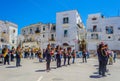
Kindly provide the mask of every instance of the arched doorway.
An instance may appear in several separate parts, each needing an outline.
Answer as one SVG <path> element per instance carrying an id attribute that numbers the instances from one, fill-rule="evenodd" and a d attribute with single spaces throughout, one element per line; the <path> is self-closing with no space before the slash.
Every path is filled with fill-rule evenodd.
<path id="1" fill-rule="evenodd" d="M 71 50 L 72 49 L 70 45 L 67 43 L 63 43 L 63 47 L 67 49 L 67 50 Z"/>

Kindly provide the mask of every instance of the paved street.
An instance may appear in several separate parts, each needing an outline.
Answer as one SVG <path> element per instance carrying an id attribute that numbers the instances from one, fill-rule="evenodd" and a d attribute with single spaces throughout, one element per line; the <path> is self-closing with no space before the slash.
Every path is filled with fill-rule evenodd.
<path id="1" fill-rule="evenodd" d="M 71 64 L 70 66 L 64 66 L 60 68 L 55 69 L 57 68 L 56 67 L 55 62 L 52 62 L 51 67 L 52 68 L 50 72 L 46 72 L 45 69 L 45 61 L 44 63 L 40 63 L 39 64 L 38 59 L 31 60 L 29 59 L 22 59 L 22 64 L 21 62 L 22 66 L 20 67 L 15 67 L 15 62 L 14 62 L 9 65 L 0 65 L 0 81 L 103 81 L 101 80 L 108 81 L 118 81 L 120 79 L 119 75 L 120 71 L 120 60 L 118 60 L 116 61 L 118 62 L 113 65 L 108 65 L 109 71 L 107 74 L 107 77 L 102 77 L 102 78 L 98 76 L 97 72 L 98 68 L 98 64 L 97 59 L 90 58 L 87 63 L 83 63 L 82 64 L 81 59 L 77 59 L 75 64 Z"/>

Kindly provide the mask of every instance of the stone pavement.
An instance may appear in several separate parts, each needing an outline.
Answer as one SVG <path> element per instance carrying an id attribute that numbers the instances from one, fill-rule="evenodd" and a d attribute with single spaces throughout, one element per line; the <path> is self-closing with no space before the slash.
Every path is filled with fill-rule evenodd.
<path id="1" fill-rule="evenodd" d="M 56 63 L 54 62 L 52 62 L 51 66 L 51 70 L 50 72 L 46 72 L 45 69 L 45 62 L 41 63 L 38 62 L 38 59 L 31 60 L 29 59 L 22 59 L 22 64 L 21 62 L 22 66 L 20 67 L 15 67 L 15 62 L 13 62 L 9 65 L 1 65 L 0 63 L 0 81 L 103 81 L 101 80 L 108 81 L 119 81 L 120 79 L 120 75 L 119 77 L 120 71 L 120 60 L 116 60 L 118 61 L 112 65 L 108 65 L 109 72 L 105 75 L 107 75 L 107 77 L 99 77 L 98 74 L 98 64 L 97 59 L 93 58 L 88 59 L 88 62 L 86 63 L 82 63 L 82 60 L 79 58 L 77 59 L 75 64 L 71 64 L 70 66 L 63 66 L 60 68 L 56 68 Z"/>

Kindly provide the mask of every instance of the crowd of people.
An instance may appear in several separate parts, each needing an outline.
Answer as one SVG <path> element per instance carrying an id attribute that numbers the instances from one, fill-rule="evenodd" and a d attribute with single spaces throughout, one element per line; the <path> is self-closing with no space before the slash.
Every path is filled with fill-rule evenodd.
<path id="1" fill-rule="evenodd" d="M 25 58 L 25 59 L 27 58 L 32 59 L 36 58 L 40 59 L 37 61 L 41 62 L 46 61 L 46 71 L 50 71 L 50 67 L 51 61 L 55 61 L 56 63 L 56 67 L 58 68 L 62 66 L 70 65 L 72 63 L 74 64 L 75 63 L 75 59 L 77 55 L 75 54 L 79 53 L 74 49 L 68 48 L 63 48 L 60 46 L 59 45 L 54 48 L 49 44 L 48 44 L 46 49 L 41 50 L 40 48 L 35 50 L 36 49 L 31 48 L 27 49 L 20 48 L 20 46 L 19 46 L 15 49 L 13 46 L 11 50 L 10 50 L 6 47 L 2 49 L 3 59 L 4 59 L 3 64 L 6 65 L 6 62 L 9 66 L 11 60 L 11 62 L 15 62 L 14 61 L 16 62 L 16 67 L 22 66 L 21 65 L 21 58 Z M 115 51 L 109 50 L 108 45 L 103 43 L 102 41 L 101 45 L 100 43 L 97 50 L 98 59 L 99 63 L 99 75 L 106 76 L 105 73 L 109 70 L 106 68 L 107 64 L 112 65 L 115 61 L 116 63 L 116 59 L 117 55 Z M 82 59 L 83 63 L 87 63 L 87 58 L 89 58 L 88 52 L 85 48 L 82 52 Z"/>
<path id="2" fill-rule="evenodd" d="M 50 46 L 52 45 L 48 44 L 46 49 L 41 50 L 40 48 L 35 50 L 36 49 L 31 48 L 27 49 L 24 49 L 19 46 L 15 49 L 13 46 L 11 50 L 10 50 L 6 47 L 2 49 L 3 58 L 3 62 L 5 66 L 7 62 L 8 66 L 10 63 L 10 62 L 14 62 L 15 60 L 16 64 L 16 68 L 17 67 L 21 66 L 21 58 L 27 58 L 31 59 L 38 58 L 39 60 L 39 62 L 43 62 L 44 59 L 46 62 L 46 70 L 50 70 L 50 65 L 51 61 L 56 61 L 56 64 L 57 68 L 62 66 L 60 65 L 67 66 L 65 65 L 70 65 L 72 63 L 74 64 L 75 63 L 76 53 L 77 53 L 76 50 L 73 49 L 73 50 L 70 48 L 63 48 L 60 46 L 59 45 L 54 48 Z M 82 54 L 83 58 L 83 62 L 87 62 L 86 58 L 87 60 L 86 50 L 84 50 Z M 63 63 L 60 62 L 62 62 L 61 60 L 63 59 Z"/>

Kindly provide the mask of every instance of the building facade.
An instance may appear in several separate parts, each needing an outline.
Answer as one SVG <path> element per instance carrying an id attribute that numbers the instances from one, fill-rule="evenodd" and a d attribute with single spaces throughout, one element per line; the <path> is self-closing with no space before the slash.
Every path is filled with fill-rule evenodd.
<path id="1" fill-rule="evenodd" d="M 11 23 L 13 22 L 4 21 L 0 21 L 0 44 L 2 49 L 5 45 L 9 46 L 9 48 L 15 47 L 16 49 L 17 45 L 17 40 L 18 32 L 18 28 L 17 24 Z"/>
<path id="2" fill-rule="evenodd" d="M 53 47 L 55 44 L 55 38 L 56 28 L 55 24 L 50 24 L 36 23 L 37 24 L 33 24 L 22 28 L 21 32 L 22 36 L 21 37 L 23 38 L 22 43 L 20 42 L 18 43 L 22 44 L 22 47 L 26 48 L 30 48 L 28 47 L 33 48 L 37 48 L 46 49 L 47 45 L 47 44 L 51 44 Z"/>
<path id="3" fill-rule="evenodd" d="M 79 41 L 81 40 L 80 35 L 81 30 L 85 29 L 84 28 L 84 24 L 83 26 L 82 20 L 77 10 L 70 10 L 72 11 L 68 11 L 60 12 L 56 13 L 56 39 L 57 43 L 55 44 L 60 45 L 64 47 L 71 47 L 72 49 L 79 50 Z"/>
<path id="4" fill-rule="evenodd" d="M 92 14 L 88 15 L 87 24 L 87 49 L 90 50 L 96 50 L 98 45 L 100 42 L 104 42 L 104 43 L 108 44 L 109 48 L 109 49 L 114 50 L 120 50 L 120 22 L 119 24 L 120 20 L 120 17 L 110 17 L 106 18 L 100 13 L 96 13 L 98 14 Z"/>

